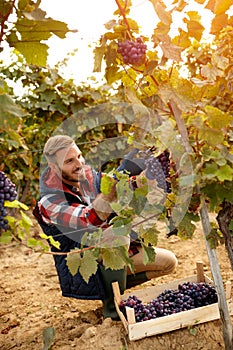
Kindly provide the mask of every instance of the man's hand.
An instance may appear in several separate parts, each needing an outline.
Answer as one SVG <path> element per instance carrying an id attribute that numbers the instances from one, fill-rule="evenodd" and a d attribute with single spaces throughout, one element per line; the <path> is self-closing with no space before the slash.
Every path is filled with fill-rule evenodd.
<path id="1" fill-rule="evenodd" d="M 95 199 L 92 204 L 93 207 L 96 213 L 101 220 L 104 221 L 111 215 L 112 211 L 112 209 L 110 203 L 111 203 L 117 200 L 117 191 L 116 189 L 117 181 L 114 181 L 114 182 L 109 193 L 107 194 L 100 193 Z"/>

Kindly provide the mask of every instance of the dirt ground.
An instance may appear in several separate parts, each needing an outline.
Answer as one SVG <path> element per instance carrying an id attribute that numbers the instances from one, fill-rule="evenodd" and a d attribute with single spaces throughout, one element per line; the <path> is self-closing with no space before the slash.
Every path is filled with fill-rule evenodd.
<path id="1" fill-rule="evenodd" d="M 60 291 L 52 256 L 47 254 L 40 255 L 25 247 L 16 243 L 0 246 L 0 264 L 1 268 L 0 283 L 0 346 L 1 350 L 19 349 L 24 350 L 37 350 L 48 349 L 44 344 L 43 332 L 52 327 L 55 333 L 51 350 L 68 350 L 72 349 L 87 350 L 153 350 L 178 350 L 182 349 L 197 350 L 213 350 L 224 349 L 221 321 L 218 320 L 195 326 L 195 333 L 186 328 L 159 335 L 130 342 L 121 322 L 114 322 L 109 319 L 102 320 L 102 301 L 85 301 L 62 297 Z M 164 235 L 160 239 L 159 246 L 171 249 L 177 256 L 179 263 L 176 271 L 171 275 L 144 283 L 143 287 L 169 282 L 176 279 L 194 274 L 196 267 L 196 261 L 202 260 L 204 264 L 205 274 L 212 278 L 201 227 L 199 224 L 193 240 L 183 241 L 174 235 L 168 239 Z M 219 263 L 224 283 L 233 279 L 233 275 L 224 246 L 217 248 Z M 133 288 L 131 293 L 136 295 L 136 290 L 142 286 Z M 35 223 L 35 234 L 39 229 Z"/>

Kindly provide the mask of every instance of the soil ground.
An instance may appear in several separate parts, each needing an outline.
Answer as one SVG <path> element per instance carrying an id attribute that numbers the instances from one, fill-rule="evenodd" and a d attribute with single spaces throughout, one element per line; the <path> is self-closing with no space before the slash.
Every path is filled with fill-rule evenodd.
<path id="1" fill-rule="evenodd" d="M 0 349 L 5 350 L 17 349 L 24 350 L 38 350 L 47 349 L 44 345 L 43 332 L 51 327 L 54 329 L 55 333 L 51 350 L 68 350 L 73 349 L 84 350 L 156 350 L 179 350 L 183 349 L 196 350 L 216 350 L 225 348 L 222 333 L 222 326 L 220 320 L 213 321 L 198 325 L 191 330 L 186 328 L 130 342 L 121 322 L 114 322 L 110 319 L 102 319 L 102 302 L 79 300 L 62 297 L 61 294 L 52 256 L 47 254 L 40 255 L 26 247 L 16 243 L 0 246 L 0 264 L 1 268 L 0 285 Z M 205 273 L 212 279 L 212 277 L 201 227 L 200 224 L 192 240 L 184 241 L 174 235 L 169 238 L 162 236 L 158 245 L 169 249 L 176 254 L 179 261 L 178 267 L 173 274 L 153 280 L 133 289 L 131 293 L 136 295 L 137 289 L 168 282 L 182 277 L 186 277 L 196 272 L 196 261 L 203 260 Z M 233 281 L 233 275 L 224 246 L 219 246 L 217 251 L 223 282 Z M 40 230 L 35 222 L 35 235 Z"/>

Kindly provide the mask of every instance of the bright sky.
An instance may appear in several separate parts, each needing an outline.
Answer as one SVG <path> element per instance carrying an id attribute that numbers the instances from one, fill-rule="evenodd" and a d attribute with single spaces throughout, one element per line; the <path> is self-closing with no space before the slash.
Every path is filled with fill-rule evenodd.
<path id="1" fill-rule="evenodd" d="M 75 49 L 79 49 L 77 53 L 70 61 L 65 73 L 68 78 L 72 78 L 77 82 L 86 81 L 88 77 L 92 76 L 93 64 L 93 47 L 90 49 L 90 44 L 95 43 L 106 30 L 104 24 L 113 18 L 113 12 L 118 9 L 115 0 L 42 0 L 40 7 L 46 11 L 47 15 L 55 19 L 60 20 L 68 24 L 69 28 L 79 30 L 76 34 L 68 34 L 66 39 L 60 39 L 56 37 L 49 40 L 50 49 L 48 63 L 51 67 L 64 58 L 67 52 L 71 52 Z M 142 30 L 143 34 L 150 37 L 158 21 L 158 18 L 154 10 L 152 3 L 148 0 L 132 0 L 133 5 L 131 9 L 130 16 L 137 21 Z M 190 10 L 197 10 L 197 6 L 193 4 L 193 0 L 189 0 L 188 6 Z M 100 73 L 97 78 L 102 78 Z M 179 21 L 178 17 L 177 13 L 177 20 Z"/>
<path id="2" fill-rule="evenodd" d="M 86 81 L 87 77 L 92 75 L 93 65 L 93 48 L 88 47 L 90 44 L 96 42 L 106 30 L 104 24 L 113 18 L 113 12 L 118 9 L 115 0 L 72 0 L 42 0 L 40 7 L 46 11 L 47 15 L 53 18 L 67 23 L 70 29 L 77 29 L 79 33 L 73 34 L 68 34 L 66 39 L 62 40 L 56 37 L 50 39 L 49 44 L 50 46 L 48 64 L 52 67 L 57 61 L 62 60 L 67 52 L 71 52 L 75 49 L 78 49 L 78 53 L 70 60 L 69 65 L 66 71 L 67 76 L 73 78 L 77 81 Z M 157 17 L 149 0 L 133 0 L 133 6 L 131 12 L 131 17 L 137 21 L 139 26 L 143 26 L 143 30 L 150 35 L 157 22 Z"/>

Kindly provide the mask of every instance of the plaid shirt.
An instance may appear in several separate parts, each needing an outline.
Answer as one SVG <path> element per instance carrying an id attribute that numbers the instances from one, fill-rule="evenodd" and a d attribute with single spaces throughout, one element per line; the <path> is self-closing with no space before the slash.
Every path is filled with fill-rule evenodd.
<path id="1" fill-rule="evenodd" d="M 91 203 L 87 204 L 81 197 L 80 194 L 76 193 L 63 183 L 53 174 L 45 181 L 47 195 L 43 195 L 38 204 L 39 210 L 43 221 L 47 224 L 55 224 L 75 229 L 80 228 L 87 228 L 89 225 L 105 227 L 108 225 L 98 217 L 93 208 Z M 92 201 L 96 197 L 97 193 L 93 183 L 93 174 L 88 167 L 87 172 L 86 172 L 88 183 L 84 188 L 86 187 L 86 193 L 91 192 Z M 48 181 L 53 178 L 52 184 Z"/>

